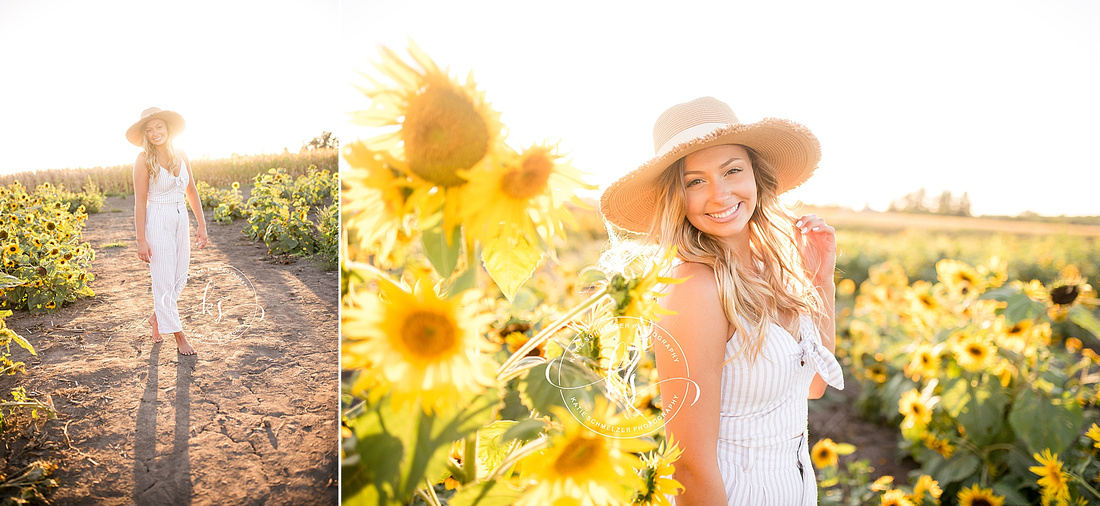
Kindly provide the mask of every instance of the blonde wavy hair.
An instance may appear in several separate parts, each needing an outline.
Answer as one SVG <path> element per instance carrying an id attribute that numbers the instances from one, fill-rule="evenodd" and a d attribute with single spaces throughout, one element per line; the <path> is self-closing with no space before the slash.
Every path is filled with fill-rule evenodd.
<path id="1" fill-rule="evenodd" d="M 794 234 L 795 216 L 778 201 L 778 182 L 774 168 L 762 157 L 749 147 L 743 146 L 749 154 L 757 189 L 757 205 L 749 221 L 752 265 L 742 265 L 733 251 L 724 243 L 694 227 L 686 218 L 686 190 L 683 177 L 684 158 L 677 160 L 660 175 L 656 213 L 647 238 L 666 250 L 675 246 L 679 260 L 709 265 L 715 274 L 719 299 L 727 319 L 744 339 L 738 351 L 731 360 L 746 352 L 753 363 L 761 354 L 769 326 L 780 321 L 780 314 L 790 317 L 793 324 L 792 335 L 799 336 L 802 329 L 799 314 L 808 314 L 819 329 L 824 327 L 828 320 L 810 277 L 820 266 L 803 254 L 805 244 L 800 235 Z M 746 325 L 755 325 L 754 333 Z"/>
<path id="2" fill-rule="evenodd" d="M 154 182 L 158 179 L 160 163 L 158 152 L 155 145 L 151 144 L 148 138 L 145 134 L 145 123 L 141 128 L 143 147 L 143 153 L 145 157 L 147 169 L 149 173 L 150 180 Z M 169 124 L 165 122 L 166 129 L 168 133 L 165 148 L 168 154 L 168 159 L 163 166 L 173 173 L 178 166 L 180 160 L 172 143 L 173 133 Z"/>

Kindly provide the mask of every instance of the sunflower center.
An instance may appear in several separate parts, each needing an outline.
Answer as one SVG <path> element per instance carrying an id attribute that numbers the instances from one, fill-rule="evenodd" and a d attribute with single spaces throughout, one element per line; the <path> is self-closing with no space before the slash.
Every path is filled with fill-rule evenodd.
<path id="1" fill-rule="evenodd" d="M 417 311 L 407 317 L 401 331 L 401 340 L 410 354 L 424 360 L 433 360 L 445 355 L 451 351 L 457 345 L 457 332 L 453 322 L 445 316 L 434 312 Z"/>
<path id="2" fill-rule="evenodd" d="M 972 344 L 967 347 L 967 352 L 972 358 L 977 359 L 982 359 L 985 355 L 985 349 L 977 345 Z"/>
<path id="3" fill-rule="evenodd" d="M 983 497 L 977 497 L 972 499 L 973 500 L 969 503 L 973 506 L 993 506 L 990 501 Z"/>
<path id="4" fill-rule="evenodd" d="M 1080 291 L 1079 285 L 1063 285 L 1053 289 L 1051 292 L 1051 298 L 1053 303 L 1060 305 L 1067 305 L 1072 303 L 1077 297 Z"/>
<path id="5" fill-rule="evenodd" d="M 541 193 L 545 190 L 548 180 L 553 168 L 553 162 L 543 153 L 538 153 L 524 159 L 520 168 L 515 169 L 506 174 L 501 181 L 501 188 L 504 193 L 516 199 L 528 199 Z"/>
<path id="6" fill-rule="evenodd" d="M 573 475 L 588 470 L 595 463 L 602 448 L 601 442 L 596 438 L 576 437 L 565 447 L 554 463 L 554 470 L 563 475 Z"/>
<path id="7" fill-rule="evenodd" d="M 409 101 L 401 133 L 405 151 L 411 171 L 429 181 L 444 186 L 457 186 L 466 182 L 455 172 L 471 168 L 488 153 L 489 132 L 485 122 L 467 96 L 449 88 L 431 85 L 427 90 Z"/>

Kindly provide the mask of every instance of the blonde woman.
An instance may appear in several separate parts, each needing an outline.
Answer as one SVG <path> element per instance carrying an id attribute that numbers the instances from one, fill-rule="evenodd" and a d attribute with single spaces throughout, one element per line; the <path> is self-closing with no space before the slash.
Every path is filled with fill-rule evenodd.
<path id="1" fill-rule="evenodd" d="M 139 259 L 150 264 L 154 310 L 148 321 L 151 326 L 154 342 L 162 342 L 164 333 L 174 334 L 178 353 L 191 356 L 196 353 L 182 329 L 177 301 L 186 283 L 190 252 L 190 232 L 186 201 L 194 212 L 198 223 L 196 243 L 200 250 L 208 243 L 207 229 L 195 182 L 188 159 L 181 149 L 175 149 L 171 141 L 185 129 L 184 118 L 176 112 L 161 110 L 155 107 L 144 110 L 140 119 L 127 130 L 126 137 L 131 143 L 144 148 L 135 161 L 133 174 L 135 197 L 135 220 Z"/>
<path id="2" fill-rule="evenodd" d="M 667 430 L 685 449 L 674 474 L 685 487 L 678 505 L 817 505 L 816 483 L 809 456 L 807 433 L 807 399 L 822 396 L 827 384 L 843 389 L 843 376 L 835 356 L 834 306 L 835 230 L 815 215 L 794 216 L 780 205 L 777 196 L 809 179 L 820 160 L 820 144 L 808 129 L 787 120 L 770 119 L 741 125 L 728 105 L 708 96 L 671 107 L 659 117 L 654 128 L 655 157 L 608 188 L 601 197 L 601 212 L 614 225 L 640 234 L 666 251 L 674 247 L 679 261 L 671 274 L 687 281 L 669 287 L 661 305 L 677 313 L 660 321 L 660 331 L 679 345 L 683 356 L 672 355 L 666 347 L 655 346 Z M 674 396 L 685 401 L 670 409 Z"/>

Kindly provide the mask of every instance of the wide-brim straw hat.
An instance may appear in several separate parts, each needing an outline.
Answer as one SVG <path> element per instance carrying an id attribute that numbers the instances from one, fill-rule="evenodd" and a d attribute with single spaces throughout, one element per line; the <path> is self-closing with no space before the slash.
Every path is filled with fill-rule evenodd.
<path id="1" fill-rule="evenodd" d="M 182 116 L 174 111 L 164 110 L 155 107 L 151 107 L 141 112 L 141 118 L 126 130 L 126 139 L 133 144 L 137 146 L 143 146 L 143 126 L 149 120 L 158 118 L 164 120 L 168 126 L 169 134 L 169 139 L 173 139 L 184 131 L 186 125 Z"/>
<path id="2" fill-rule="evenodd" d="M 775 170 L 778 181 L 777 195 L 792 189 L 807 181 L 816 169 L 821 157 L 820 144 L 816 137 L 803 125 L 784 119 L 767 118 L 751 124 L 741 124 L 728 104 L 711 97 L 704 97 L 675 105 L 660 115 L 653 128 L 655 157 L 613 183 L 602 193 L 599 211 L 614 225 L 637 233 L 648 233 L 656 211 L 659 175 L 676 161 L 689 154 L 712 146 L 735 144 L 750 147 L 766 160 Z"/>

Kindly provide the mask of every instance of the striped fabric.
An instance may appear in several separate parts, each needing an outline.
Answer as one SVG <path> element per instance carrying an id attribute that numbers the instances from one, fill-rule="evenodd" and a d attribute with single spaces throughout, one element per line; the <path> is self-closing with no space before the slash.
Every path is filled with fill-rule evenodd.
<path id="1" fill-rule="evenodd" d="M 811 319 L 803 314 L 800 321 L 800 339 L 797 343 L 786 330 L 775 324 L 769 329 L 761 356 L 752 364 L 746 356 L 740 356 L 725 365 L 722 371 L 720 420 L 718 450 L 719 467 L 724 480 L 728 505 L 817 505 L 816 481 L 809 456 L 807 432 L 807 393 L 816 372 L 830 385 L 843 390 L 843 375 L 837 360 L 822 343 Z M 735 355 L 742 340 L 735 334 L 726 344 L 725 360 Z"/>
<path id="2" fill-rule="evenodd" d="M 175 177 L 162 167 L 156 181 L 150 180 L 146 211 L 145 234 L 151 249 L 150 268 L 154 301 L 154 309 L 157 319 L 159 333 L 170 333 L 182 331 L 177 300 L 186 283 L 190 252 L 189 225 L 188 213 L 184 193 L 189 181 L 188 167 L 181 163 L 180 175 Z"/>

